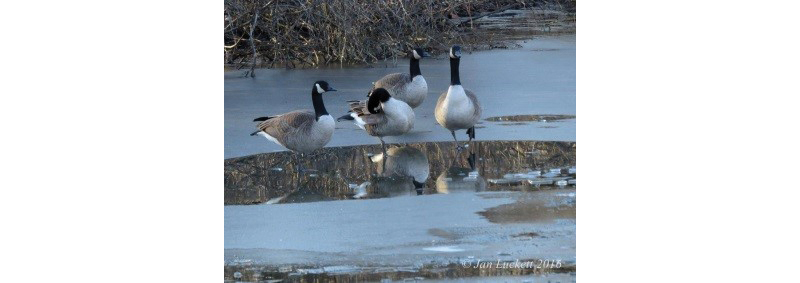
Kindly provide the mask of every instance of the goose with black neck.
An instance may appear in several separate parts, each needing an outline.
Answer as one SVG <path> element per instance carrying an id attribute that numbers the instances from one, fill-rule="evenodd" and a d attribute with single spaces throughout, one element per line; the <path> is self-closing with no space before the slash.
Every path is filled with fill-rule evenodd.
<path id="1" fill-rule="evenodd" d="M 421 73 L 419 62 L 422 58 L 431 56 L 426 51 L 421 48 L 416 48 L 409 51 L 410 63 L 410 68 L 409 73 L 395 73 L 387 75 L 374 83 L 372 90 L 379 88 L 383 88 L 387 90 L 392 97 L 396 99 L 407 103 L 412 108 L 418 107 L 424 100 L 427 96 L 428 90 L 427 83 Z"/>
<path id="2" fill-rule="evenodd" d="M 314 110 L 305 109 L 292 111 L 287 113 L 271 116 L 260 117 L 253 120 L 255 122 L 261 122 L 256 125 L 258 130 L 252 133 L 251 136 L 260 135 L 273 142 L 291 151 L 299 154 L 303 157 L 307 154 L 323 147 L 330 141 L 335 127 L 335 122 L 331 115 L 326 110 L 323 99 L 323 93 L 337 91 L 325 81 L 316 81 L 312 88 L 311 94 Z M 295 168 L 298 173 L 300 168 Z"/>
<path id="3" fill-rule="evenodd" d="M 461 56 L 461 46 L 453 46 L 449 52 L 451 75 L 451 82 L 449 88 L 439 96 L 435 109 L 435 120 L 442 126 L 450 131 L 455 141 L 457 150 L 459 151 L 463 150 L 456 137 L 455 131 L 465 129 L 466 128 L 470 143 L 475 137 L 475 130 L 474 126 L 480 118 L 482 110 L 479 102 L 475 94 L 462 86 L 459 73 L 459 67 Z"/>
<path id="4" fill-rule="evenodd" d="M 356 101 L 349 101 L 350 112 L 348 114 L 338 118 L 337 120 L 353 120 L 356 125 L 372 136 L 378 137 L 381 143 L 382 147 L 383 156 L 387 156 L 386 145 L 382 137 L 389 136 L 397 136 L 402 135 L 410 131 L 414 125 L 415 115 L 411 107 L 403 101 L 393 98 L 386 89 L 378 88 L 370 92 L 368 100 Z"/>

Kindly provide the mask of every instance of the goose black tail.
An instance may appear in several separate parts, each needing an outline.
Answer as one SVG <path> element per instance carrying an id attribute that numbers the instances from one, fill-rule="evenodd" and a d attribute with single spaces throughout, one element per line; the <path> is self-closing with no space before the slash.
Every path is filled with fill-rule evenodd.
<path id="1" fill-rule="evenodd" d="M 346 120 L 354 120 L 354 119 L 350 114 L 350 113 L 347 114 L 338 118 L 337 117 L 337 121 Z"/>
<path id="2" fill-rule="evenodd" d="M 261 130 L 257 131 L 256 131 L 250 134 L 250 136 L 256 136 L 260 131 Z"/>
<path id="3" fill-rule="evenodd" d="M 467 130 L 467 134 L 470 139 L 475 139 L 475 130 L 474 126 L 472 127 Z"/>
<path id="4" fill-rule="evenodd" d="M 260 117 L 253 120 L 253 122 L 265 121 L 271 119 L 275 117 L 276 116 L 269 116 L 265 117 Z"/>

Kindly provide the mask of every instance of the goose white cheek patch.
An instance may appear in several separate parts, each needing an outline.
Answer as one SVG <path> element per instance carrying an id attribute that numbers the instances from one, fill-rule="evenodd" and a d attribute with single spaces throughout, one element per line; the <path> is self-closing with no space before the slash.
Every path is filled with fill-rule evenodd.
<path id="1" fill-rule="evenodd" d="M 317 90 L 318 93 L 321 93 L 326 92 L 318 85 L 320 84 L 315 84 L 315 86 Z"/>

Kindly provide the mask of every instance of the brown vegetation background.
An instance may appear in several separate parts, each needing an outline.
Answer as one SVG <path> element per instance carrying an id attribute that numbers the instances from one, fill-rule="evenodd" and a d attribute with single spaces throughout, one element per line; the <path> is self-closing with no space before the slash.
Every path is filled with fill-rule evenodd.
<path id="1" fill-rule="evenodd" d="M 522 9 L 538 7 L 575 12 L 575 0 L 375 0 L 225 0 L 225 66 L 245 67 L 268 67 L 283 66 L 287 67 L 327 65 L 333 63 L 345 64 L 370 63 L 383 59 L 402 57 L 412 47 L 425 47 L 430 51 L 445 50 L 454 43 L 471 46 L 478 45 L 491 46 L 496 39 L 470 34 L 475 27 L 472 20 L 509 9 Z"/>

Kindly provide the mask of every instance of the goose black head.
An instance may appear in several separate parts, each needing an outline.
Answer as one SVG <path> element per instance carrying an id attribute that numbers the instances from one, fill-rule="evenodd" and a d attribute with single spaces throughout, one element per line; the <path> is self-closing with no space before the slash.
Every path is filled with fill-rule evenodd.
<path id="1" fill-rule="evenodd" d="M 423 49 L 421 48 L 416 48 L 411 50 L 410 54 L 413 58 L 418 60 L 424 57 L 430 57 L 430 54 Z"/>
<path id="2" fill-rule="evenodd" d="M 461 47 L 457 45 L 452 46 L 449 53 L 449 57 L 452 59 L 459 59 L 461 56 Z"/>
<path id="3" fill-rule="evenodd" d="M 373 114 L 380 113 L 381 111 L 381 107 L 380 103 L 388 101 L 391 97 L 391 96 L 387 90 L 382 88 L 378 88 L 373 90 L 369 95 L 368 104 L 368 111 Z"/>
<path id="4" fill-rule="evenodd" d="M 317 92 L 317 93 L 321 94 L 327 91 L 335 91 L 337 90 L 333 88 L 325 81 L 316 81 L 315 84 L 315 89 Z"/>

